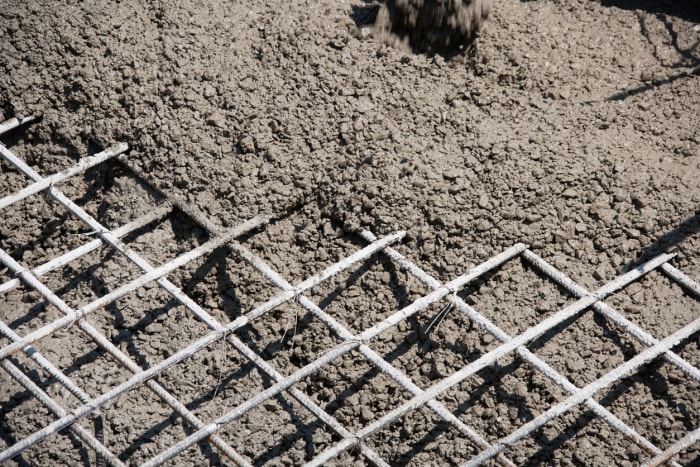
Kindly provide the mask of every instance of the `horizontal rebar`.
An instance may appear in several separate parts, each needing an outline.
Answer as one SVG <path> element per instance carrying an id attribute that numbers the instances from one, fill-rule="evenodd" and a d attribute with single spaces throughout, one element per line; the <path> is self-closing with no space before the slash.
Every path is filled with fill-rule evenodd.
<path id="1" fill-rule="evenodd" d="M 22 125 L 30 122 L 38 118 L 38 115 L 31 115 L 20 119 L 16 118 L 12 118 L 4 121 L 0 123 L 0 135 L 9 131 Z"/>
<path id="2" fill-rule="evenodd" d="M 499 359 L 521 346 L 537 338 L 549 330 L 580 313 L 594 303 L 659 266 L 670 259 L 671 255 L 660 255 L 599 289 L 592 295 L 582 298 L 514 338 L 510 341 L 489 352 L 465 367 L 431 387 L 422 394 L 411 399 L 366 427 L 357 433 L 358 438 L 362 439 L 394 421 L 409 411 L 417 408 L 484 368 L 493 364 Z M 320 465 L 352 446 L 350 442 L 344 440 L 320 454 L 307 465 Z"/>
<path id="3" fill-rule="evenodd" d="M 593 399 L 589 398 L 585 404 L 605 421 L 631 439 L 637 444 L 648 452 L 655 454 L 661 453 L 661 450 Z M 574 394 L 580 389 L 525 347 L 521 346 L 515 350 L 520 357 L 553 382 L 570 394 Z M 509 342 L 513 338 L 469 305 L 458 295 L 452 295 L 448 298 L 458 309 L 481 329 L 491 334 L 502 343 Z M 437 289 L 441 286 L 440 282 L 411 262 L 393 248 L 389 247 L 382 252 L 395 262 L 407 265 L 417 279 L 425 285 L 433 289 Z M 362 237 L 371 242 L 375 236 L 369 232 L 363 232 Z M 530 253 L 529 249 L 522 254 Z M 540 258 L 542 263 L 546 263 Z"/>
<path id="4" fill-rule="evenodd" d="M 0 361 L 0 366 L 13 378 L 33 395 L 58 418 L 63 417 L 66 413 L 65 409 L 55 402 L 45 391 L 40 388 L 18 368 L 7 359 Z M 99 455 L 113 466 L 121 467 L 125 465 L 120 461 L 118 457 L 105 447 L 100 441 L 95 438 L 79 424 L 74 424 L 68 428 Z"/>
<path id="5" fill-rule="evenodd" d="M 700 329 L 700 317 L 689 324 L 645 350 L 600 378 L 589 384 L 570 397 L 554 406 L 509 435 L 498 440 L 491 449 L 485 451 L 465 464 L 465 466 L 475 466 L 480 464 L 513 445 L 537 429 L 553 419 L 563 414 L 569 410 L 615 382 L 627 376 L 642 366 L 653 360 L 671 348 L 677 345 Z"/>
<path id="6" fill-rule="evenodd" d="M 129 149 L 127 143 L 118 143 L 118 144 L 99 153 L 92 156 L 81 159 L 76 166 L 64 170 L 46 178 L 42 178 L 38 181 L 13 194 L 0 199 L 0 210 L 10 205 L 48 188 L 60 182 L 77 174 L 85 172 L 90 168 L 123 153 Z M 26 169 L 28 166 L 0 143 L 0 155 L 31 177 L 30 173 Z"/>

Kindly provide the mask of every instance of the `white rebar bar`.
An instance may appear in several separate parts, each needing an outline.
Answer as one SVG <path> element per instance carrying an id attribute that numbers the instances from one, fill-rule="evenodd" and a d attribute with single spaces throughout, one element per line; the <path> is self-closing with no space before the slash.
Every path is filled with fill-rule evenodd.
<path id="1" fill-rule="evenodd" d="M 590 397 L 585 403 L 588 407 L 610 425 L 618 430 L 652 455 L 663 452 L 660 449 Z M 525 347 L 521 346 L 515 350 L 520 357 L 553 382 L 570 394 L 574 394 L 580 389 Z M 458 309 L 481 329 L 488 332 L 501 342 L 506 343 L 513 338 L 470 306 L 458 295 L 452 295 L 448 298 Z M 442 285 L 437 280 L 419 268 L 390 246 L 382 252 L 395 262 L 406 264 L 420 282 L 433 289 L 439 289 Z M 361 234 L 368 241 L 372 241 L 374 234 L 366 231 Z"/>
<path id="2" fill-rule="evenodd" d="M 99 238 L 91 241 L 81 246 L 32 269 L 32 274 L 39 277 L 66 265 L 71 262 L 97 249 L 106 243 L 103 239 Z M 172 210 L 172 206 L 167 202 L 159 205 L 145 215 L 114 230 L 113 233 L 118 239 L 130 233 L 165 217 Z M 0 294 L 6 293 L 20 285 L 21 281 L 17 278 L 14 278 L 0 285 Z"/>
<path id="3" fill-rule="evenodd" d="M 64 170 L 46 178 L 39 177 L 38 181 L 30 173 L 37 174 L 33 170 L 27 171 L 28 166 L 0 143 L 0 154 L 7 160 L 35 180 L 35 182 L 16 193 L 0 199 L 0 210 L 10 205 L 48 188 L 68 178 L 86 171 L 90 168 L 123 153 L 129 149 L 127 143 L 118 143 L 118 144 L 99 153 L 92 156 L 81 159 L 76 166 Z"/>
<path id="4" fill-rule="evenodd" d="M 662 271 L 687 290 L 691 292 L 694 296 L 700 298 L 700 283 L 695 281 L 673 266 L 669 264 L 667 264 L 662 267 Z"/>
<path id="5" fill-rule="evenodd" d="M 9 131 L 22 125 L 30 122 L 38 118 L 38 115 L 31 115 L 20 119 L 16 118 L 12 118 L 4 121 L 0 123 L 0 135 Z"/>
<path id="6" fill-rule="evenodd" d="M 554 406 L 509 435 L 498 440 L 492 448 L 482 453 L 463 465 L 468 466 L 477 466 L 516 443 L 551 420 L 563 414 L 573 407 L 588 399 L 596 393 L 627 376 L 642 366 L 650 362 L 661 355 L 669 349 L 677 345 L 690 336 L 700 330 L 700 317 L 689 324 L 645 350 L 600 378 L 589 384 L 570 397 Z"/>
<path id="7" fill-rule="evenodd" d="M 0 366 L 13 378 L 34 396 L 58 418 L 62 417 L 67 413 L 64 408 L 55 402 L 45 391 L 40 388 L 18 368 L 7 359 L 0 361 Z M 117 457 L 98 440 L 88 432 L 79 424 L 75 424 L 68 427 L 72 432 L 112 466 L 121 467 L 126 466 Z"/>
<path id="8" fill-rule="evenodd" d="M 657 344 L 658 340 L 600 300 L 593 305 L 594 310 L 613 322 L 624 331 L 632 336 L 647 347 Z M 527 251 L 522 256 L 534 266 L 577 297 L 582 297 L 590 294 L 587 290 L 574 282 L 559 271 L 554 268 L 533 252 Z M 670 350 L 662 356 L 665 360 L 674 365 L 686 375 L 700 383 L 700 370 L 687 362 L 674 352 Z M 666 271 L 672 278 L 676 279 L 691 291 L 693 286 L 698 287 L 695 283 L 666 262 L 661 267 L 662 271 L 669 268 L 670 272 Z"/>
<path id="9" fill-rule="evenodd" d="M 700 440 L 700 426 L 694 430 L 688 433 L 682 438 L 670 446 L 662 453 L 643 464 L 643 467 L 655 467 L 666 463 L 683 450 L 689 447 Z"/>
<path id="10" fill-rule="evenodd" d="M 599 289 L 593 294 L 582 298 L 514 338 L 510 341 L 489 352 L 467 366 L 437 383 L 420 395 L 411 399 L 366 427 L 357 433 L 358 438 L 362 439 L 394 421 L 406 413 L 421 406 L 480 370 L 495 363 L 499 359 L 521 346 L 526 344 L 563 322 L 577 315 L 597 301 L 602 299 L 664 263 L 670 259 L 672 255 L 660 255 Z M 343 440 L 320 454 L 306 465 L 321 465 L 349 448 L 353 444 Z"/>

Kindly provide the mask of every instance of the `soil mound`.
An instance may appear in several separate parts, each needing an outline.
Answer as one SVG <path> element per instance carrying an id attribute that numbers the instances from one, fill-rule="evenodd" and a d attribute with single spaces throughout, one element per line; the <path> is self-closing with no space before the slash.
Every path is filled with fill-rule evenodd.
<path id="1" fill-rule="evenodd" d="M 378 36 L 393 46 L 402 46 L 418 52 L 448 53 L 457 51 L 469 44 L 488 16 L 490 9 L 490 0 L 387 0 L 377 17 Z"/>

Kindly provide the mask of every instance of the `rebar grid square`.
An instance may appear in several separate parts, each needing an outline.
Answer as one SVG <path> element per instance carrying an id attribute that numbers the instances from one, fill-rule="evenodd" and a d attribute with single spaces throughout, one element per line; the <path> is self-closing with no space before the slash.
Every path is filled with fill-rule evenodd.
<path id="1" fill-rule="evenodd" d="M 645 347 L 613 323 L 592 310 L 588 310 L 574 319 L 566 321 L 530 344 L 528 348 L 577 386 L 582 387 L 594 381 L 621 364 L 641 352 Z M 563 354 L 562 349 L 567 349 Z"/>
<path id="2" fill-rule="evenodd" d="M 365 357 L 356 351 L 351 351 L 340 357 L 329 365 L 320 369 L 309 377 L 301 381 L 298 386 L 331 415 L 335 417 L 345 426 L 352 431 L 356 431 L 409 399 L 410 394 L 388 376 L 367 362 Z"/>
<path id="3" fill-rule="evenodd" d="M 696 385 L 699 371 L 670 350 L 684 350 L 685 340 L 694 338 L 700 328 L 697 318 L 681 329 L 675 328 L 660 342 L 626 321 L 603 301 L 611 295 L 673 258 L 665 254 L 589 294 L 519 244 L 443 285 L 409 262 L 389 246 L 404 233 L 389 236 L 359 251 L 353 238 L 322 218 L 313 222 L 303 220 L 318 213 L 317 207 L 309 205 L 281 221 L 268 224 L 270 236 L 267 233 L 251 241 L 252 254 L 245 243 L 228 243 L 237 235 L 224 232 L 205 221 L 191 231 L 207 234 L 197 240 L 173 251 L 180 255 L 156 269 L 134 250 L 128 250 L 77 206 L 65 201 L 65 196 L 47 184 L 52 195 L 99 234 L 102 240 L 126 256 L 146 274 L 74 311 L 3 252 L 2 261 L 67 316 L 20 337 L 3 331 L 15 343 L 2 346 L 0 357 L 7 357 L 33 343 L 37 348 L 59 335 L 64 329 L 89 335 L 124 365 L 122 372 L 136 374 L 113 390 L 103 389 L 92 401 L 27 437 L 0 455 L 1 460 L 36 446 L 53 433 L 84 417 L 95 407 L 118 407 L 119 400 L 142 397 L 137 406 L 161 400 L 167 403 L 158 415 L 163 421 L 155 431 L 174 429 L 172 408 L 188 421 L 178 444 L 139 443 L 139 460 L 150 458 L 144 465 L 159 465 L 193 449 L 209 454 L 210 444 L 238 463 L 277 461 L 259 450 L 283 453 L 301 426 L 313 425 L 331 436 L 318 444 L 305 438 L 306 456 L 312 466 L 362 453 L 364 458 L 381 466 L 394 459 L 376 439 L 388 439 L 397 420 L 410 419 L 424 412 L 455 439 L 469 438 L 475 452 L 456 452 L 450 443 L 437 443 L 441 457 L 463 455 L 468 463 L 511 463 L 506 455 L 523 457 L 514 447 L 538 440 L 539 432 L 548 439 L 564 436 L 566 421 L 585 406 L 596 415 L 593 421 L 602 424 L 611 437 L 628 436 L 649 452 L 663 454 L 659 448 L 668 448 L 667 456 L 686 450 L 695 440 L 696 427 L 685 428 L 681 442 L 656 446 L 596 401 L 625 383 L 627 374 L 640 375 L 663 355 L 667 362 L 662 364 L 680 368 Z M 631 335 L 644 344 L 632 356 L 614 362 L 581 390 L 527 349 L 535 340 L 554 336 L 590 314 L 594 320 L 598 313 L 616 324 L 615 335 Z M 163 355 L 152 362 L 130 360 L 127 353 L 109 342 L 123 334 L 108 333 L 109 321 L 105 315 L 97 328 L 90 321 L 100 317 L 100 306 L 112 306 L 124 298 L 155 293 L 164 295 L 163 305 L 154 315 L 165 318 L 138 322 L 135 329 L 151 336 L 171 336 L 166 324 L 172 324 L 178 312 L 200 322 L 200 329 L 168 349 L 155 349 Z M 207 304 L 191 298 L 197 285 L 178 287 L 163 276 L 174 270 L 181 283 L 186 284 L 183 266 L 206 271 L 195 282 L 205 284 L 204 277 L 225 275 L 229 256 L 238 255 L 281 290 L 252 306 L 244 307 L 232 319 L 218 321 L 207 311 Z M 525 324 L 509 319 L 496 324 L 480 313 L 483 303 L 469 298 L 477 293 L 468 288 L 474 282 L 495 277 L 499 285 L 487 286 L 483 297 L 511 294 L 510 275 L 498 276 L 504 265 L 531 264 L 539 271 L 539 299 L 558 296 L 543 288 L 548 284 L 567 299 L 556 298 L 551 309 L 534 310 L 539 314 L 524 314 Z M 284 351 L 266 360 L 259 344 L 274 345 L 281 328 L 275 325 L 277 314 L 291 311 L 313 319 L 314 326 L 297 327 L 300 360 L 290 374 L 282 375 L 275 367 Z M 506 361 L 517 366 L 513 373 L 501 370 L 501 377 L 480 386 L 486 387 L 484 405 L 510 422 L 491 434 L 492 426 L 464 423 L 457 393 L 465 385 L 470 396 L 477 391 L 469 385 L 499 373 L 498 363 Z M 434 358 L 421 388 L 394 363 L 401 360 L 392 354 L 391 344 L 417 344 L 421 331 Z M 251 414 L 264 413 L 256 418 L 279 419 L 277 431 L 273 422 L 262 443 L 242 457 L 234 449 L 251 449 L 249 444 L 226 445 L 227 438 L 242 431 L 227 431 L 250 419 Z M 475 325 L 470 324 L 468 334 L 477 338 L 486 348 L 455 364 L 440 364 L 464 348 L 456 343 L 444 354 L 440 326 L 458 329 L 465 325 L 467 316 Z M 354 321 L 332 306 L 341 299 L 346 287 L 326 280 L 354 276 L 350 282 L 360 282 L 359 293 L 349 298 L 364 300 L 380 311 L 361 315 L 362 307 L 354 309 Z M 295 238 L 291 246 L 299 256 L 299 264 L 280 262 L 277 254 L 265 247 L 265 235 L 272 239 Z M 409 272 L 427 288 L 419 297 L 405 291 L 416 291 L 409 283 L 386 310 L 380 306 L 392 295 L 400 275 L 395 266 Z M 187 392 L 187 381 L 178 384 L 188 365 L 211 369 L 208 380 Z M 228 363 L 240 373 L 240 380 L 258 378 L 260 384 L 254 395 L 236 391 L 237 384 L 222 384 L 231 373 Z M 521 376 L 515 375 L 522 367 L 530 386 L 547 385 L 560 395 L 542 401 L 541 392 L 522 385 Z M 336 249 L 322 252 L 314 248 L 316 235 L 336 235 Z M 316 334 L 321 344 L 302 347 L 309 339 L 302 338 L 305 330 Z M 514 389 L 506 395 L 513 396 L 498 398 L 498 385 Z M 215 299 L 209 284 L 198 298 Z M 225 263 L 214 275 L 210 257 L 220 256 L 213 263 Z M 542 405 L 523 401 L 536 392 Z M 523 300 L 526 310 L 532 309 L 537 299 Z M 399 335 L 411 329 L 412 322 L 417 338 Z M 346 384 L 331 380 L 346 372 Z M 371 259 L 379 251 L 392 260 Z M 330 390 L 329 403 L 319 398 Z M 524 406 L 531 411 L 521 418 L 520 411 Z M 283 277 L 293 277 L 297 285 L 291 285 Z M 521 286 L 522 291 L 533 288 L 532 282 Z M 369 233 L 362 235 L 367 240 L 377 240 Z M 133 342 L 132 335 L 119 342 Z M 475 339 L 465 345 L 477 347 Z M 66 328 L 76 322 L 81 328 Z M 141 253 L 148 254 L 145 241 Z M 144 337 L 144 344 L 156 339 Z M 132 440 L 129 449 L 138 449 Z M 567 392 L 559 391 L 550 380 Z"/>
<path id="4" fill-rule="evenodd" d="M 283 392 L 267 400 L 221 430 L 221 436 L 225 439 L 254 465 L 300 465 L 318 450 L 323 449 L 338 441 L 341 438 L 287 392 Z"/>
<path id="5" fill-rule="evenodd" d="M 574 301 L 570 293 L 545 276 L 524 259 L 510 261 L 497 270 L 483 276 L 459 291 L 460 297 L 499 327 L 510 335 L 517 335 L 545 319 Z"/>
<path id="6" fill-rule="evenodd" d="M 585 465 L 615 465 L 632 467 L 647 457 L 639 447 L 583 406 L 577 406 L 538 429 L 533 434 L 510 447 L 505 451 L 505 455 L 521 466 L 550 465 L 574 466 Z M 571 454 L 569 458 L 557 457 L 556 453 L 563 450 Z M 539 461 L 533 462 L 533 457 Z"/>
<path id="7" fill-rule="evenodd" d="M 23 172 L 3 158 L 0 158 L 0 177 L 2 177 L 4 182 L 0 189 L 0 197 L 4 197 L 11 194 L 19 191 L 31 182 L 30 178 L 26 176 Z"/>
<path id="8" fill-rule="evenodd" d="M 115 346 L 142 368 L 148 368 L 169 357 L 192 342 L 207 334 L 208 328 L 161 288 L 154 284 L 150 284 L 124 296 L 102 309 L 97 310 L 86 319 Z M 146 301 L 150 306 L 143 306 Z"/>
<path id="9" fill-rule="evenodd" d="M 45 263 L 55 257 L 77 248 L 90 240 L 88 236 L 91 230 L 81 222 L 67 215 L 64 208 L 42 194 L 38 194 L 22 200 L 4 209 L 3 216 L 12 217 L 22 219 L 21 224 L 18 228 L 11 229 L 9 225 L 1 227 L 0 236 L 0 246 L 17 260 L 28 267 L 32 268 Z"/>
<path id="10" fill-rule="evenodd" d="M 222 324 L 226 324 L 238 318 L 243 314 L 262 305 L 274 297 L 278 292 L 261 273 L 240 257 L 223 246 L 189 263 L 178 269 L 169 275 L 171 282 L 201 306 L 215 319 Z"/>
<path id="11" fill-rule="evenodd" d="M 635 324 L 653 334 L 658 339 L 662 339 L 693 320 L 700 315 L 700 301 L 693 298 L 690 292 L 662 272 L 655 272 L 648 275 L 611 297 L 605 302 Z M 678 304 L 670 305 L 671 298 Z"/>
<path id="12" fill-rule="evenodd" d="M 41 281 L 46 284 L 50 284 L 54 294 L 72 308 L 78 309 L 104 296 L 141 276 L 141 271 L 122 255 L 116 254 L 109 248 L 99 248 L 43 275 Z"/>
<path id="13" fill-rule="evenodd" d="M 410 295 L 421 291 L 425 294 L 425 288 L 418 285 L 408 290 L 399 284 L 395 269 L 388 261 L 382 261 L 378 258 L 373 258 L 336 276 L 312 289 L 309 294 L 309 298 L 351 332 L 356 334 L 382 321 L 396 310 L 404 307 L 410 303 Z"/>
<path id="14" fill-rule="evenodd" d="M 129 371 L 125 370 L 113 356 L 99 348 L 92 339 L 77 327 L 70 327 L 57 332 L 33 345 L 34 349 L 49 360 L 58 369 L 69 378 L 91 398 L 104 393 L 127 380 L 130 375 Z M 32 378 L 41 387 L 49 391 L 58 391 L 63 396 L 55 400 L 66 410 L 73 410 L 82 404 L 68 393 L 57 381 L 45 374 L 43 384 L 40 380 Z M 31 368 L 36 368 L 38 374 L 44 373 L 35 362 L 31 362 Z M 99 378 L 94 377 L 99 374 Z"/>
<path id="15" fill-rule="evenodd" d="M 458 430 L 445 421 L 431 409 L 426 407 L 420 407 L 388 425 L 370 437 L 367 442 L 377 453 L 391 465 L 421 466 L 428 465 L 453 465 L 467 460 L 477 453 L 478 449 L 473 442 Z"/>
<path id="16" fill-rule="evenodd" d="M 40 294 L 30 287 L 26 286 L 21 286 L 0 295 L 0 320 L 11 329 L 18 333 L 23 335 L 27 333 L 49 324 L 63 316 L 63 314 L 55 307 L 47 302 Z M 10 342 L 4 334 L 0 338 L 1 345 L 6 345 Z"/>
<path id="17" fill-rule="evenodd" d="M 154 267 L 170 262 L 179 256 L 201 245 L 211 239 L 206 231 L 178 210 L 172 210 L 167 215 L 155 222 L 126 236 L 123 241 L 130 248 Z"/>
<path id="18" fill-rule="evenodd" d="M 599 402 L 622 420 L 634 428 L 642 435 L 648 437 L 650 441 L 662 449 L 666 449 L 686 433 L 700 426 L 700 410 L 692 406 L 700 392 L 700 382 L 693 381 L 670 363 L 660 360 L 641 368 L 639 372 L 620 381 L 601 393 L 597 398 Z M 637 412 L 629 409 L 633 405 L 638 405 L 642 408 Z"/>
<path id="19" fill-rule="evenodd" d="M 343 343 L 343 340 L 332 333 L 328 326 L 296 302 L 290 302 L 282 305 L 236 331 L 237 335 L 241 341 L 278 371 L 286 376 L 293 372 L 298 370 L 312 362 L 333 348 Z"/>
<path id="20" fill-rule="evenodd" d="M 406 375 L 421 389 L 426 389 L 436 382 L 446 377 L 497 347 L 497 343 L 491 335 L 478 328 L 464 315 L 453 310 L 446 313 L 449 302 L 443 298 L 393 327 L 388 329 L 370 341 L 368 345 L 394 367 Z"/>
<path id="21" fill-rule="evenodd" d="M 524 423 L 530 421 L 556 403 L 564 399 L 565 392 L 542 374 L 532 368 L 525 362 L 513 355 L 508 355 L 493 365 L 486 368 L 441 394 L 438 398 L 450 411 L 489 440 L 498 439 L 510 433 Z"/>

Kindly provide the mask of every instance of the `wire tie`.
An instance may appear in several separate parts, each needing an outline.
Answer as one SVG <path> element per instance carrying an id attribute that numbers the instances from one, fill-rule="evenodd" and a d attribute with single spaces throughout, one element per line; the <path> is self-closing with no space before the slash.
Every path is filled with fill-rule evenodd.
<path id="1" fill-rule="evenodd" d="M 298 303 L 300 303 L 300 299 L 302 294 L 303 294 L 303 290 L 297 287 L 293 287 L 291 290 L 293 291 L 293 295 L 292 300 Z"/>

